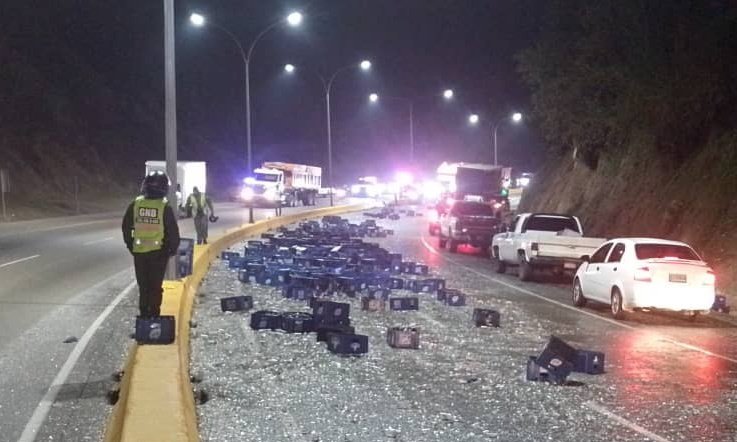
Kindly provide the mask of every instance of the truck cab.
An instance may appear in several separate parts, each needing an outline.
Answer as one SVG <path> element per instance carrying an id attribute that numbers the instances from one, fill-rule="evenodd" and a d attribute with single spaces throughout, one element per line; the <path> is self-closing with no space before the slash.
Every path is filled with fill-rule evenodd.
<path id="1" fill-rule="evenodd" d="M 241 193 L 241 197 L 247 204 L 266 205 L 281 205 L 285 203 L 284 198 L 284 174 L 281 170 L 266 168 L 258 168 L 254 170 L 253 176 L 249 177 L 244 180 L 244 186 Z"/>

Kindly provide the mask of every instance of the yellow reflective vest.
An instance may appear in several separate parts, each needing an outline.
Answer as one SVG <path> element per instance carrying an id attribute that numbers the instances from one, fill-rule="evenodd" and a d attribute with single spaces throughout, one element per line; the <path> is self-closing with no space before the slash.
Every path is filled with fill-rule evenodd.
<path id="1" fill-rule="evenodd" d="M 164 213 L 167 202 L 167 198 L 159 199 L 147 199 L 140 195 L 134 202 L 134 209 L 133 216 L 134 220 L 133 229 L 133 253 L 144 253 L 161 250 L 163 246 L 163 241 L 165 233 L 164 220 Z"/>

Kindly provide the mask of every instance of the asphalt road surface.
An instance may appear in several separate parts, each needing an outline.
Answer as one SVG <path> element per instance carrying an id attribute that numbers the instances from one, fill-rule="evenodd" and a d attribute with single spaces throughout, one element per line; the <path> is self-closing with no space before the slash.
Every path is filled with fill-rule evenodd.
<path id="1" fill-rule="evenodd" d="M 116 385 L 111 376 L 122 366 L 130 341 L 134 317 L 137 313 L 137 291 L 134 281 L 131 257 L 123 245 L 120 225 L 124 208 L 117 214 L 52 219 L 0 225 L 0 441 L 63 440 L 68 441 L 99 440 L 109 409 L 106 393 Z M 229 203 L 215 205 L 219 221 L 210 225 L 210 235 L 214 237 L 224 230 L 247 223 L 248 210 Z M 192 219 L 180 220 L 182 237 L 194 237 Z M 274 215 L 274 210 L 255 209 L 256 219 Z M 284 209 L 285 213 L 304 208 Z"/>
<path id="2" fill-rule="evenodd" d="M 583 441 L 737 441 L 737 326 L 727 318 L 706 317 L 693 322 L 680 316 L 661 314 L 637 314 L 624 321 L 611 320 L 605 307 L 576 308 L 571 305 L 568 282 L 547 278 L 535 283 L 521 283 L 512 271 L 507 275 L 494 274 L 488 260 L 469 248 L 454 254 L 436 249 L 437 238 L 427 237 L 425 219 L 406 218 L 378 223 L 396 230 L 396 235 L 378 242 L 410 259 L 425 262 L 453 288 L 462 289 L 469 297 L 466 307 L 448 307 L 423 294 L 418 312 L 363 313 L 357 300 L 351 300 L 351 317 L 358 333 L 370 336 L 370 354 L 359 358 L 341 358 L 331 354 L 310 335 L 292 335 L 267 331 L 253 332 L 248 326 L 248 314 L 220 313 L 218 297 L 240 293 L 254 295 L 255 310 L 310 311 L 303 303 L 281 298 L 277 290 L 239 282 L 223 261 L 213 266 L 196 305 L 192 369 L 202 381 L 197 388 L 208 392 L 209 401 L 198 406 L 202 440 L 295 441 Z M 606 356 L 606 373 L 599 375 L 572 374 L 564 387 L 524 380 L 526 357 L 540 353 L 552 333 L 578 348 L 602 351 Z M 420 350 L 394 350 L 385 345 L 386 327 L 411 324 L 421 329 Z M 501 329 L 476 329 L 470 322 L 472 307 L 489 307 L 501 311 Z"/>

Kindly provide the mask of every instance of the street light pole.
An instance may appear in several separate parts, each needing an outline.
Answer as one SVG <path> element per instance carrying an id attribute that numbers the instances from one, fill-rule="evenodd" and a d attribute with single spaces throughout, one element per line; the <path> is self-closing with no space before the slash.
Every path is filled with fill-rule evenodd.
<path id="1" fill-rule="evenodd" d="M 414 165 L 414 149 L 415 151 L 414 140 L 413 107 L 413 101 L 408 99 L 409 103 L 409 118 L 410 140 L 410 165 Z"/>
<path id="2" fill-rule="evenodd" d="M 167 174 L 171 182 L 168 196 L 176 220 L 178 216 L 178 204 L 176 192 L 177 176 L 177 132 L 176 109 L 176 86 L 175 63 L 175 37 L 174 14 L 174 0 L 164 0 L 164 34 L 165 56 L 165 154 Z M 176 279 L 176 266 L 173 256 L 168 263 L 165 277 L 170 280 Z"/>
<path id="3" fill-rule="evenodd" d="M 238 49 L 244 64 L 245 78 L 246 112 L 246 139 L 247 173 L 251 173 L 253 169 L 252 158 L 251 112 L 250 95 L 250 62 L 254 50 L 257 44 L 263 36 L 283 22 L 283 20 L 278 20 L 270 25 L 258 34 L 249 47 L 247 54 L 244 50 L 243 46 L 235 35 L 226 28 L 217 23 L 213 23 L 215 27 L 223 32 L 234 42 Z M 298 26 L 302 20 L 302 15 L 298 12 L 293 12 L 286 17 L 287 23 L 291 26 Z M 205 25 L 205 17 L 194 12 L 190 17 L 190 21 L 197 27 Z M 253 207 L 249 207 L 249 223 L 254 223 L 254 218 Z"/>
<path id="4" fill-rule="evenodd" d="M 408 104 L 409 112 L 409 129 L 410 165 L 414 164 L 415 143 L 414 142 L 414 98 L 410 98 L 397 96 L 386 96 L 382 95 L 382 97 L 398 101 L 402 101 Z M 454 94 L 452 89 L 446 89 L 443 93 L 443 97 L 447 100 L 452 99 Z M 369 94 L 369 101 L 373 102 L 377 102 L 380 98 L 379 94 L 375 93 Z"/>
<path id="5" fill-rule="evenodd" d="M 327 131 L 327 140 L 328 162 L 328 184 L 330 205 L 331 207 L 334 205 L 333 194 L 333 186 L 332 163 L 332 149 L 331 126 L 330 98 L 330 83 L 326 87 L 326 109 Z"/>
<path id="6" fill-rule="evenodd" d="M 326 115 L 327 142 L 328 164 L 327 171 L 329 195 L 330 206 L 334 206 L 333 185 L 332 158 L 332 138 L 331 115 L 331 107 L 330 94 L 333 83 L 337 76 L 342 72 L 352 68 L 358 67 L 362 70 L 366 71 L 371 68 L 371 61 L 364 60 L 358 65 L 353 64 L 341 67 L 335 71 L 327 80 L 316 71 L 311 70 L 321 81 L 325 93 Z M 286 73 L 293 73 L 296 69 L 294 65 L 290 64 L 285 66 Z"/>
<path id="7" fill-rule="evenodd" d="M 498 165 L 498 161 L 497 136 L 497 132 L 498 128 L 502 122 L 509 120 L 515 123 L 519 123 L 522 119 L 522 113 L 516 112 L 511 115 L 500 118 L 494 125 L 493 128 L 493 165 L 496 166 Z"/>

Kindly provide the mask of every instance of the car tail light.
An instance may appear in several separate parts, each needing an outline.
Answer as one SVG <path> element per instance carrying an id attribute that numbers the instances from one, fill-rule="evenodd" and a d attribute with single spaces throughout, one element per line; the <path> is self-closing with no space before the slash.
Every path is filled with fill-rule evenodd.
<path id="1" fill-rule="evenodd" d="M 539 244 L 535 242 L 531 243 L 531 250 L 534 251 L 538 251 L 539 249 Z"/>
<path id="2" fill-rule="evenodd" d="M 649 267 L 640 267 L 642 268 L 637 268 L 634 273 L 634 280 L 644 282 L 652 282 L 652 278 Z"/>
<path id="3" fill-rule="evenodd" d="M 709 270 L 705 275 L 703 284 L 709 286 L 714 286 L 716 283 L 716 277 L 713 271 Z"/>
<path id="4" fill-rule="evenodd" d="M 497 202 L 496 201 L 493 205 L 493 208 L 499 210 L 497 209 L 501 209 L 503 207 L 503 203 Z"/>

